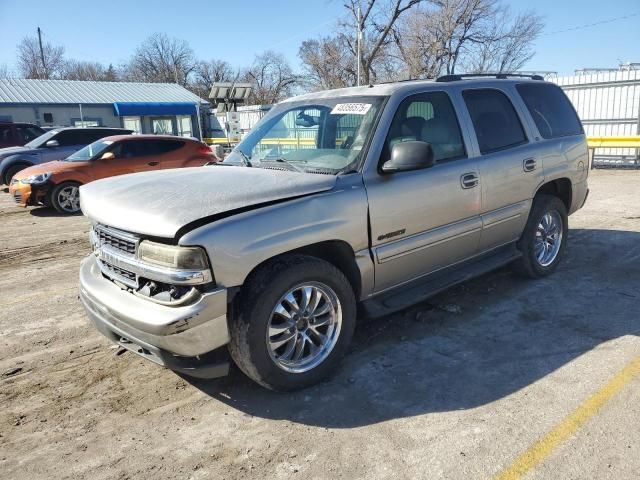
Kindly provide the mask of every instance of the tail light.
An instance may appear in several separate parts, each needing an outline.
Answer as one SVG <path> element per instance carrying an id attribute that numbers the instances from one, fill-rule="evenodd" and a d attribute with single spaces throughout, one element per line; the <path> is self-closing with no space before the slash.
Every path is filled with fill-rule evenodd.
<path id="1" fill-rule="evenodd" d="M 204 144 L 203 144 L 199 146 L 198 145 L 197 153 L 202 154 L 212 155 L 214 153 L 213 152 L 210 147 Z"/>

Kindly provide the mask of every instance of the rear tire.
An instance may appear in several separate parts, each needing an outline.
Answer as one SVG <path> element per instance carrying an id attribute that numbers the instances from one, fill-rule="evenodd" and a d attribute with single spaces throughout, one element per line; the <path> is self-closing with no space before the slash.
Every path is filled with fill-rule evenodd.
<path id="1" fill-rule="evenodd" d="M 519 274 L 531 278 L 539 278 L 551 274 L 556 269 L 562 258 L 566 244 L 568 229 L 568 219 L 566 207 L 559 198 L 551 195 L 539 194 L 534 199 L 532 208 L 524 231 L 517 245 L 523 256 L 513 264 L 514 270 Z"/>
<path id="2" fill-rule="evenodd" d="M 4 184 L 9 185 L 12 178 L 19 172 L 31 166 L 31 165 L 24 163 L 22 164 L 17 164 L 9 166 L 6 171 L 3 180 Z"/>
<path id="3" fill-rule="evenodd" d="M 75 214 L 80 211 L 79 196 L 79 191 L 80 183 L 76 182 L 65 182 L 54 186 L 51 192 L 49 200 L 50 204 L 60 213 L 67 214 Z"/>
<path id="4" fill-rule="evenodd" d="M 356 318 L 356 302 L 352 287 L 342 272 L 332 264 L 314 257 L 296 254 L 281 256 L 268 263 L 252 274 L 241 291 L 238 306 L 229 318 L 231 340 L 229 346 L 231 356 L 240 369 L 253 380 L 270 390 L 289 391 L 304 388 L 317 383 L 332 373 L 349 346 L 354 331 Z"/>

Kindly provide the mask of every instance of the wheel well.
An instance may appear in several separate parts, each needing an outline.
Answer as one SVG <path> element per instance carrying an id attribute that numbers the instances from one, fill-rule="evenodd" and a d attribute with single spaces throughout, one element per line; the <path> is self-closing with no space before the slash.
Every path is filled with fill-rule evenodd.
<path id="1" fill-rule="evenodd" d="M 570 180 L 566 178 L 561 178 L 546 183 L 541 186 L 536 193 L 536 194 L 540 193 L 553 195 L 562 200 L 568 212 L 570 211 L 572 199 L 572 185 Z"/>
<path id="2" fill-rule="evenodd" d="M 332 240 L 309 245 L 282 253 L 277 256 L 292 254 L 300 254 L 312 256 L 326 261 L 330 263 L 340 270 L 344 274 L 354 290 L 354 295 L 359 298 L 361 291 L 361 282 L 360 271 L 356 263 L 354 251 L 348 243 L 338 240 Z M 247 276 L 247 278 L 266 263 L 272 261 L 273 257 L 257 265 Z M 237 292 L 236 289 L 230 297 L 235 297 Z"/>
<path id="3" fill-rule="evenodd" d="M 20 170 L 27 168 L 34 165 L 32 163 L 25 161 L 16 161 L 12 163 L 11 163 L 6 167 L 2 173 L 2 180 L 8 185 L 11 179 L 12 178 L 5 178 L 13 167 L 21 167 Z"/>

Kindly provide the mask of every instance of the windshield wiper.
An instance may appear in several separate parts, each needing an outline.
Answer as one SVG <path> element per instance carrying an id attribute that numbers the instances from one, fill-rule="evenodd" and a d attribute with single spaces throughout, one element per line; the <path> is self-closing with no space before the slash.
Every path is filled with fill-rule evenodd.
<path id="1" fill-rule="evenodd" d="M 273 159 L 264 159 L 260 161 L 261 165 L 263 163 L 283 163 L 289 167 L 289 169 L 298 172 L 304 172 L 304 170 L 285 159 L 281 157 Z"/>
<path id="2" fill-rule="evenodd" d="M 233 151 L 235 151 L 239 153 L 241 157 L 242 161 L 242 164 L 246 167 L 252 167 L 252 165 L 250 159 L 242 150 L 238 149 L 237 149 Z"/>

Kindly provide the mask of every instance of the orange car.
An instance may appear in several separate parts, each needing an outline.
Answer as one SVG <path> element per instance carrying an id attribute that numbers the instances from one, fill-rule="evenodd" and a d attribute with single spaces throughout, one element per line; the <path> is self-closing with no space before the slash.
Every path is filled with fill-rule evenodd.
<path id="1" fill-rule="evenodd" d="M 121 135 L 104 138 L 89 145 L 61 161 L 55 161 L 32 166 L 17 173 L 12 179 L 9 190 L 18 205 L 23 206 L 42 204 L 53 207 L 61 213 L 75 213 L 79 211 L 79 186 L 98 179 L 124 174 L 161 169 L 201 166 L 217 159 L 209 147 L 194 139 L 170 136 L 144 135 Z"/>

